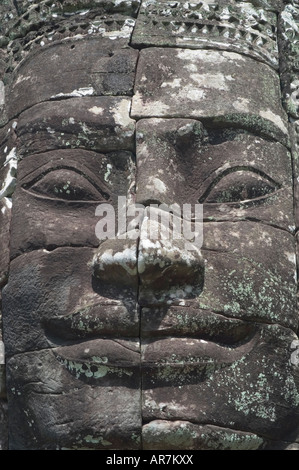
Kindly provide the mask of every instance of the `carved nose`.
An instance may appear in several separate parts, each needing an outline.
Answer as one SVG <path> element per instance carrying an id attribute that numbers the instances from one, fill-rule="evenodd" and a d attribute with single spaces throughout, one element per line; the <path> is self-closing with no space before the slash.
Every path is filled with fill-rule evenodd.
<path id="1" fill-rule="evenodd" d="M 94 258 L 93 266 L 95 275 L 100 281 L 122 287 L 135 287 L 138 291 L 139 305 L 148 305 L 164 303 L 172 303 L 178 299 L 192 298 L 200 294 L 203 288 L 204 276 L 204 262 L 199 245 L 186 240 L 182 235 L 180 230 L 181 219 L 171 214 L 157 208 L 145 208 L 138 232 L 128 232 L 125 240 L 123 235 L 119 238 L 104 241 L 100 246 Z"/>
<path id="2" fill-rule="evenodd" d="M 103 242 L 98 249 L 93 260 L 93 268 L 95 277 L 101 282 L 109 284 L 119 288 L 130 287 L 138 289 L 137 253 L 138 245 L 137 240 L 126 238 L 128 239 L 116 238 L 114 239 L 108 239 Z M 130 233 L 124 235 L 130 236 Z"/>
<path id="3" fill-rule="evenodd" d="M 204 261 L 201 252 L 200 247 L 196 242 L 192 243 L 184 238 L 181 229 L 182 222 L 181 218 L 159 209 L 147 208 L 141 226 L 138 254 L 139 300 L 140 305 L 149 305 L 159 303 L 171 303 L 179 299 L 193 298 L 201 293 L 203 287 L 204 277 Z"/>

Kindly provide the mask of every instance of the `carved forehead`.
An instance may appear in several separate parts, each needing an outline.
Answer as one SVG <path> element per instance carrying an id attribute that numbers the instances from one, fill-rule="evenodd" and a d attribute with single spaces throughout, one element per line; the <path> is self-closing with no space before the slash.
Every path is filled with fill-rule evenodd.
<path id="1" fill-rule="evenodd" d="M 132 116 L 136 119 L 151 117 L 182 117 L 202 119 L 215 125 L 230 125 L 246 128 L 286 142 L 288 131 L 286 115 L 281 105 L 279 76 L 268 66 L 241 55 L 222 51 L 154 48 L 149 48 L 141 51 L 136 75 L 135 92 L 132 103 Z M 250 75 L 250 88 L 247 84 Z"/>
<path id="2" fill-rule="evenodd" d="M 213 130 L 203 126 L 200 121 L 188 119 L 164 119 L 155 118 L 151 119 L 143 119 L 137 122 L 136 128 L 137 148 L 137 164 L 142 172 L 142 166 L 154 165 L 158 168 L 166 169 L 170 164 L 176 165 L 177 173 L 181 172 L 190 184 L 193 179 L 195 185 L 199 185 L 213 172 L 217 173 L 239 165 L 259 169 L 283 184 L 291 185 L 292 179 L 291 155 L 286 147 L 277 142 L 273 142 L 244 132 L 237 131 L 232 128 Z"/>
<path id="3" fill-rule="evenodd" d="M 13 117 L 36 104 L 47 101 L 64 99 L 72 97 L 82 97 L 96 95 L 124 96 L 132 95 L 138 51 L 130 48 L 124 48 L 125 44 L 121 41 L 114 41 L 108 38 L 91 38 L 76 40 L 69 39 L 60 43 L 55 43 L 40 49 L 33 53 L 15 70 L 9 92 L 10 96 L 7 113 L 9 118 Z"/>
<path id="4" fill-rule="evenodd" d="M 117 150 L 127 150 L 132 151 L 134 147 L 135 123 L 130 117 L 130 100 L 125 97 L 86 97 L 82 100 L 78 98 L 72 98 L 62 101 L 56 101 L 38 104 L 29 110 L 22 113 L 18 121 L 19 155 L 24 155 L 38 153 L 59 148 L 82 148 L 102 152 Z"/>

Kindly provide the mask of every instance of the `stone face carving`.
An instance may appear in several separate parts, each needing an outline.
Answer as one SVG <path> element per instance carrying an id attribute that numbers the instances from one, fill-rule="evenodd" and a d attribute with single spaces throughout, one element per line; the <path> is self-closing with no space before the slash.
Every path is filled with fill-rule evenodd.
<path id="1" fill-rule="evenodd" d="M 245 54 L 266 62 L 275 67 L 278 67 L 278 56 L 276 26 L 276 14 L 274 8 L 265 9 L 263 5 L 258 5 L 259 2 L 244 2 L 240 3 L 232 1 L 227 2 L 190 2 L 178 1 L 172 2 L 164 0 L 151 2 L 143 2 L 140 9 L 133 35 L 132 44 L 138 46 L 170 46 L 185 47 L 193 49 L 206 49 L 207 45 L 219 50 L 223 49 Z"/>
<path id="2" fill-rule="evenodd" d="M 279 103 L 280 99 L 279 79 L 276 73 L 267 66 L 239 54 L 206 50 L 195 50 L 172 48 L 151 48 L 141 51 L 136 78 L 135 91 L 132 103 L 132 116 L 137 119 L 148 117 L 187 117 L 201 119 L 210 119 L 215 125 L 219 124 L 244 127 L 250 130 L 257 129 L 269 135 L 276 134 L 276 138 L 282 139 L 287 133 L 286 115 Z M 248 76 L 254 65 L 255 74 L 252 80 L 252 88 L 248 89 L 247 82 Z M 269 86 L 273 93 L 268 94 Z"/>
<path id="3" fill-rule="evenodd" d="M 4 411 L 8 389 L 9 445 L 3 436 L 2 446 L 17 449 L 249 449 L 298 448 L 298 333 L 296 253 L 296 215 L 294 211 L 294 172 L 296 179 L 296 112 L 289 112 L 288 94 L 296 82 L 296 70 L 289 40 L 296 28 L 296 5 L 275 1 L 238 2 L 120 1 L 77 1 L 7 2 L 0 8 L 3 80 L 0 170 L 2 185 L 0 192 L 0 280 L 5 351 L 7 384 L 0 387 Z M 110 206 L 115 216 L 114 238 L 99 239 L 103 210 Z M 167 226 L 181 228 L 185 221 L 194 237 L 165 238 Z M 202 237 L 194 238 L 202 213 L 194 209 L 203 204 Z M 287 51 L 279 69 L 278 51 Z M 139 210 L 137 218 L 129 217 L 132 206 Z M 189 214 L 177 211 L 190 204 Z"/>

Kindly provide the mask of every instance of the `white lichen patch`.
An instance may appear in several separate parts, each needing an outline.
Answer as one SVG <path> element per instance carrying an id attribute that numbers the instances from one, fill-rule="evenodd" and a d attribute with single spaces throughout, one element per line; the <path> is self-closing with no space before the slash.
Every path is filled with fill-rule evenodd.
<path id="1" fill-rule="evenodd" d="M 299 340 L 293 340 L 290 347 L 291 351 L 292 351 L 290 361 L 291 365 L 296 366 L 296 368 L 299 364 Z"/>
<path id="2" fill-rule="evenodd" d="M 4 81 L 0 81 L 0 106 L 3 106 L 5 103 L 5 86 L 3 82 Z"/>
<path id="3" fill-rule="evenodd" d="M 143 96 L 138 90 L 133 97 L 132 108 L 133 115 L 138 114 L 150 116 L 163 117 L 169 113 L 170 108 L 171 107 L 164 102 L 159 100 L 145 101 Z"/>
<path id="4" fill-rule="evenodd" d="M 262 118 L 269 120 L 275 124 L 279 129 L 281 129 L 284 134 L 287 134 L 288 132 L 287 128 L 284 122 L 280 116 L 274 113 L 269 109 L 267 110 L 261 110 L 259 113 Z"/>
<path id="5" fill-rule="evenodd" d="M 72 97 L 78 97 L 91 96 L 95 94 L 95 91 L 93 87 L 81 87 L 83 88 L 76 89 L 68 93 L 59 93 L 55 95 L 51 96 L 50 100 L 51 99 L 67 98 Z"/>
<path id="6" fill-rule="evenodd" d="M 149 183 L 146 186 L 147 189 L 156 191 L 154 192 L 163 194 L 167 192 L 167 188 L 163 181 L 156 177 L 151 176 L 149 179 Z"/>
<path id="7" fill-rule="evenodd" d="M 161 88 L 169 87 L 172 88 L 180 88 L 181 84 L 181 78 L 176 78 L 171 81 L 167 82 L 163 82 L 161 85 Z"/>
<path id="8" fill-rule="evenodd" d="M 108 446 L 112 445 L 113 444 L 109 441 L 105 440 L 102 436 L 97 437 L 90 435 L 88 435 L 83 438 L 83 439 L 86 443 L 91 444 L 100 444 L 105 447 Z"/>
<path id="9" fill-rule="evenodd" d="M 224 91 L 229 90 L 228 86 L 227 85 L 227 78 L 222 73 L 212 74 L 206 74 L 192 73 L 191 75 L 190 73 L 190 78 L 200 87 L 211 88 Z"/>
<path id="10" fill-rule="evenodd" d="M 194 125 L 193 123 L 189 123 L 179 128 L 178 129 L 177 131 L 178 135 L 183 136 L 188 134 L 192 134 L 194 130 Z M 159 169 L 158 172 L 163 174 L 164 173 L 163 170 Z"/>
<path id="11" fill-rule="evenodd" d="M 249 106 L 250 102 L 249 99 L 239 97 L 233 102 L 233 106 L 237 111 L 242 112 L 249 112 Z"/>
<path id="12" fill-rule="evenodd" d="M 104 110 L 104 108 L 96 106 L 93 106 L 91 109 L 90 107 L 88 111 L 96 115 L 100 115 L 103 114 Z"/>
<path id="13" fill-rule="evenodd" d="M 120 266 L 131 275 L 137 275 L 137 257 L 136 248 L 135 246 L 131 248 L 126 246 L 123 251 L 114 253 L 112 249 L 108 249 L 102 254 L 96 258 L 96 262 L 100 271 L 105 271 L 108 266 L 116 266 L 114 267 Z"/>
<path id="14" fill-rule="evenodd" d="M 105 365 L 97 358 L 97 362 L 93 362 L 92 359 L 89 361 L 79 361 L 67 359 L 60 356 L 56 356 L 57 360 L 72 374 L 78 379 L 85 377 L 89 379 L 100 379 L 104 377 L 108 374 L 116 375 L 119 377 L 130 376 L 134 373 L 132 371 L 125 368 Z"/>
<path id="15" fill-rule="evenodd" d="M 135 130 L 135 121 L 130 118 L 130 113 L 131 101 L 128 99 L 122 99 L 115 104 L 115 106 L 111 107 L 110 110 L 114 118 L 115 122 L 115 124 L 120 126 L 124 128 L 132 128 L 132 131 Z"/>
<path id="16" fill-rule="evenodd" d="M 2 187 L 0 191 L 0 200 L 4 198 L 6 198 L 12 195 L 15 189 L 16 185 L 16 179 L 17 165 L 18 161 L 17 159 L 16 148 L 13 148 L 7 156 L 3 167 L 7 167 L 7 171 L 5 179 L 2 185 Z"/>
<path id="17" fill-rule="evenodd" d="M 108 163 L 107 166 L 107 170 L 104 176 L 104 180 L 107 182 L 109 182 L 109 177 L 111 173 L 113 167 L 112 166 L 112 165 Z"/>
<path id="18" fill-rule="evenodd" d="M 296 254 L 293 252 L 286 252 L 285 254 L 289 262 L 293 264 L 295 267 L 296 265 Z"/>
<path id="19" fill-rule="evenodd" d="M 135 19 L 127 18 L 124 22 L 120 29 L 111 31 L 107 29 L 106 25 L 101 21 L 95 21 L 91 23 L 88 30 L 88 34 L 92 35 L 93 34 L 99 34 L 103 37 L 109 38 L 111 40 L 115 40 L 121 38 L 126 38 L 124 39 L 130 38 L 135 24 Z"/>
<path id="20" fill-rule="evenodd" d="M 4 342 L 0 340 L 0 365 L 5 364 L 5 351 Z"/>

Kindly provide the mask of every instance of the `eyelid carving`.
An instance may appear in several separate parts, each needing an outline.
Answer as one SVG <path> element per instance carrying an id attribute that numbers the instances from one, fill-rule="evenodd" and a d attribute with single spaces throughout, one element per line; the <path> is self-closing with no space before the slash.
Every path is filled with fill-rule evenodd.
<path id="1" fill-rule="evenodd" d="M 29 181 L 22 184 L 22 188 L 30 193 L 43 198 L 52 199 L 72 201 L 82 201 L 99 202 L 103 200 L 108 201 L 110 197 L 109 193 L 105 191 L 102 187 L 83 171 L 76 168 L 65 165 L 61 165 L 48 168 Z M 51 180 L 51 175 L 62 170 L 64 170 L 64 176 L 56 175 L 52 182 Z M 49 177 L 49 181 L 47 181 L 47 177 Z M 101 185 L 105 188 L 104 184 Z"/>
<path id="2" fill-rule="evenodd" d="M 251 200 L 266 197 L 278 190 L 281 189 L 282 185 L 262 171 L 253 167 L 243 166 L 236 166 L 224 170 L 212 180 L 199 199 L 199 203 L 221 203 L 231 203 L 242 202 L 246 200 Z M 219 201 L 209 201 L 209 199 L 213 199 L 212 195 L 216 190 L 218 185 L 225 181 L 225 178 L 234 174 L 235 174 L 234 188 L 231 186 L 222 190 L 218 189 L 219 193 L 223 192 L 223 200 Z M 239 189 L 240 192 L 245 190 L 246 183 L 250 190 L 250 184 L 259 184 L 264 183 L 262 188 L 254 187 L 252 185 L 252 193 L 260 191 L 260 194 L 253 194 L 252 197 L 236 197 Z M 251 182 L 248 179 L 247 183 L 243 178 L 243 182 L 241 179 L 246 173 L 250 174 Z M 229 200 L 229 196 L 233 199 L 234 200 Z M 210 176 L 208 180 L 213 179 Z M 226 200 L 224 192 L 227 195 Z"/>

